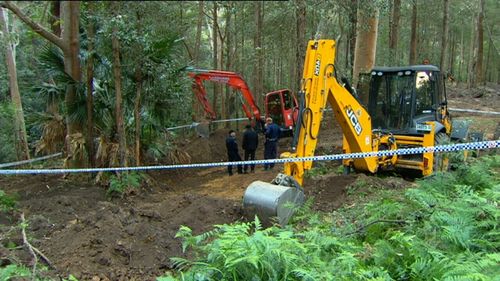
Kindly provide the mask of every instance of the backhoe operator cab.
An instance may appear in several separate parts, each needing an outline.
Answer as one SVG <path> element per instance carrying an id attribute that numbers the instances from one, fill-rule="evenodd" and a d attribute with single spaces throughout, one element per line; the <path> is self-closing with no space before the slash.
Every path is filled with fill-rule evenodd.
<path id="1" fill-rule="evenodd" d="M 266 94 L 265 98 L 266 114 L 266 118 L 271 117 L 274 121 L 280 128 L 281 132 L 281 136 L 291 136 L 293 133 L 293 128 L 297 119 L 298 109 L 297 105 L 297 101 L 295 97 L 290 90 L 286 89 L 275 91 Z"/>
<path id="2" fill-rule="evenodd" d="M 430 130 L 430 126 L 423 123 L 435 120 L 434 133 L 443 132 L 448 133 L 451 128 L 447 107 L 443 76 L 437 67 L 432 65 L 417 65 L 403 67 L 376 67 L 371 71 L 369 79 L 360 79 L 359 87 L 363 96 L 363 90 L 369 89 L 367 110 L 372 118 L 372 130 L 387 130 L 394 134 L 417 135 Z M 362 83 L 369 83 L 367 86 Z"/>

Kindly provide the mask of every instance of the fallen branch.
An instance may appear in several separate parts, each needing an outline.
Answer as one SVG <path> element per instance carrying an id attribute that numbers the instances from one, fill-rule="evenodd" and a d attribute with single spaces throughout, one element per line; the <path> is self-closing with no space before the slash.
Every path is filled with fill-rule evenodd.
<path id="1" fill-rule="evenodd" d="M 24 215 L 24 213 L 21 213 L 21 226 L 23 239 L 23 243 L 28 247 L 28 250 L 33 257 L 34 259 L 33 271 L 32 275 L 34 279 L 35 277 L 36 267 L 38 259 L 37 254 L 52 270 L 57 270 L 57 269 L 51 261 L 39 250 L 30 243 L 27 238 L 25 229 L 26 227 L 26 223 Z"/>
<path id="2" fill-rule="evenodd" d="M 33 263 L 32 276 L 32 280 L 36 280 L 36 268 L 38 260 L 38 258 L 33 249 L 33 247 L 29 242 L 27 238 L 25 228 L 26 228 L 25 221 L 24 213 L 21 213 L 21 228 L 24 246 L 25 245 L 27 246 L 28 250 L 32 256 L 34 261 Z"/>
<path id="3" fill-rule="evenodd" d="M 401 224 L 405 224 L 409 222 L 405 220 L 390 220 L 380 219 L 371 222 L 365 225 L 360 227 L 356 230 L 352 232 L 345 234 L 347 236 L 359 233 L 365 229 L 366 228 L 377 223 L 386 223 Z"/>

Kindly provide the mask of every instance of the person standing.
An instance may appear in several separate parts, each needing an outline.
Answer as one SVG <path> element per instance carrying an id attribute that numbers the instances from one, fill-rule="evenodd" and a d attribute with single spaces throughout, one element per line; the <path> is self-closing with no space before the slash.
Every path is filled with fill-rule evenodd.
<path id="1" fill-rule="evenodd" d="M 226 145 L 228 157 L 228 161 L 230 162 L 241 161 L 241 158 L 238 151 L 238 146 L 236 140 L 236 133 L 234 130 L 230 130 L 229 133 L 228 137 L 226 139 Z M 233 175 L 232 168 L 233 165 L 228 165 L 228 172 L 231 177 Z M 242 174 L 242 165 L 240 164 L 238 165 L 237 166 L 238 174 Z"/>
<path id="2" fill-rule="evenodd" d="M 258 146 L 258 134 L 252 129 L 251 125 L 246 125 L 246 129 L 243 135 L 243 138 L 242 147 L 244 150 L 244 159 L 245 161 L 250 160 L 255 160 L 255 152 Z M 253 174 L 255 168 L 255 164 L 247 165 L 246 163 L 244 166 L 244 173 L 247 173 L 248 169 L 248 166 L 250 166 L 250 170 Z"/>
<path id="3" fill-rule="evenodd" d="M 265 135 L 266 139 L 264 153 L 264 159 L 276 159 L 277 155 L 277 149 L 278 141 L 280 134 L 280 130 L 279 126 L 274 123 L 273 122 L 272 118 L 268 117 L 267 119 L 266 117 L 266 125 Z M 268 163 L 264 164 L 264 170 L 274 169 L 274 163 L 266 164 Z"/>

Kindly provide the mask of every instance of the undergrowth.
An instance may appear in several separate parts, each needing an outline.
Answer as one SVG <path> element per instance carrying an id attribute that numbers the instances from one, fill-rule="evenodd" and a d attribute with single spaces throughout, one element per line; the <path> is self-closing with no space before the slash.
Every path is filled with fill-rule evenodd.
<path id="1" fill-rule="evenodd" d="M 258 218 L 249 223 L 245 222 L 226 225 L 216 225 L 213 231 L 194 236 L 190 228 L 183 226 L 176 235 L 183 240 L 183 249 L 191 251 L 194 259 L 172 258 L 177 273 L 157 278 L 162 281 L 169 280 L 448 280 L 500 280 L 500 233 L 499 229 L 500 213 L 498 206 L 500 199 L 500 156 L 482 158 L 473 164 L 460 166 L 456 171 L 449 173 L 440 173 L 417 182 L 418 188 L 408 189 L 404 195 L 386 196 L 368 204 L 356 206 L 348 211 L 341 210 L 330 213 L 311 212 L 311 200 L 297 214 L 290 225 L 284 228 L 274 227 L 263 229 Z"/>
<path id="2" fill-rule="evenodd" d="M 2 190 L 0 188 L 0 211 L 6 212 L 14 209 L 16 204 L 16 200 L 14 197 L 7 194 Z"/>
<path id="3" fill-rule="evenodd" d="M 109 187 L 106 194 L 110 197 L 123 197 L 124 194 L 129 192 L 140 187 L 141 181 L 144 177 L 142 174 L 134 172 L 128 172 L 115 175 L 111 175 L 109 182 Z"/>

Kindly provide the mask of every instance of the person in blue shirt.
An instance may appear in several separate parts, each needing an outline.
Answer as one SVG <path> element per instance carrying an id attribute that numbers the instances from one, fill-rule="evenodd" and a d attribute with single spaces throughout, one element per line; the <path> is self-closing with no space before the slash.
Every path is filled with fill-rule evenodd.
<path id="1" fill-rule="evenodd" d="M 280 136 L 280 130 L 279 126 L 274 123 L 271 117 L 266 118 L 265 132 L 265 136 L 266 140 L 264 146 L 264 159 L 277 159 L 277 152 L 278 140 Z M 269 164 L 264 164 L 264 170 L 274 169 L 274 162 Z"/>
<path id="2" fill-rule="evenodd" d="M 240 161 L 242 160 L 239 154 L 238 149 L 238 145 L 236 141 L 236 133 L 234 130 L 230 130 L 229 133 L 228 137 L 226 139 L 226 145 L 228 157 L 228 161 L 231 162 Z M 232 168 L 233 165 L 228 165 L 228 172 L 231 177 L 233 175 Z M 240 164 L 241 165 L 237 165 L 238 174 L 242 174 L 243 173 L 242 169 L 242 165 Z"/>

